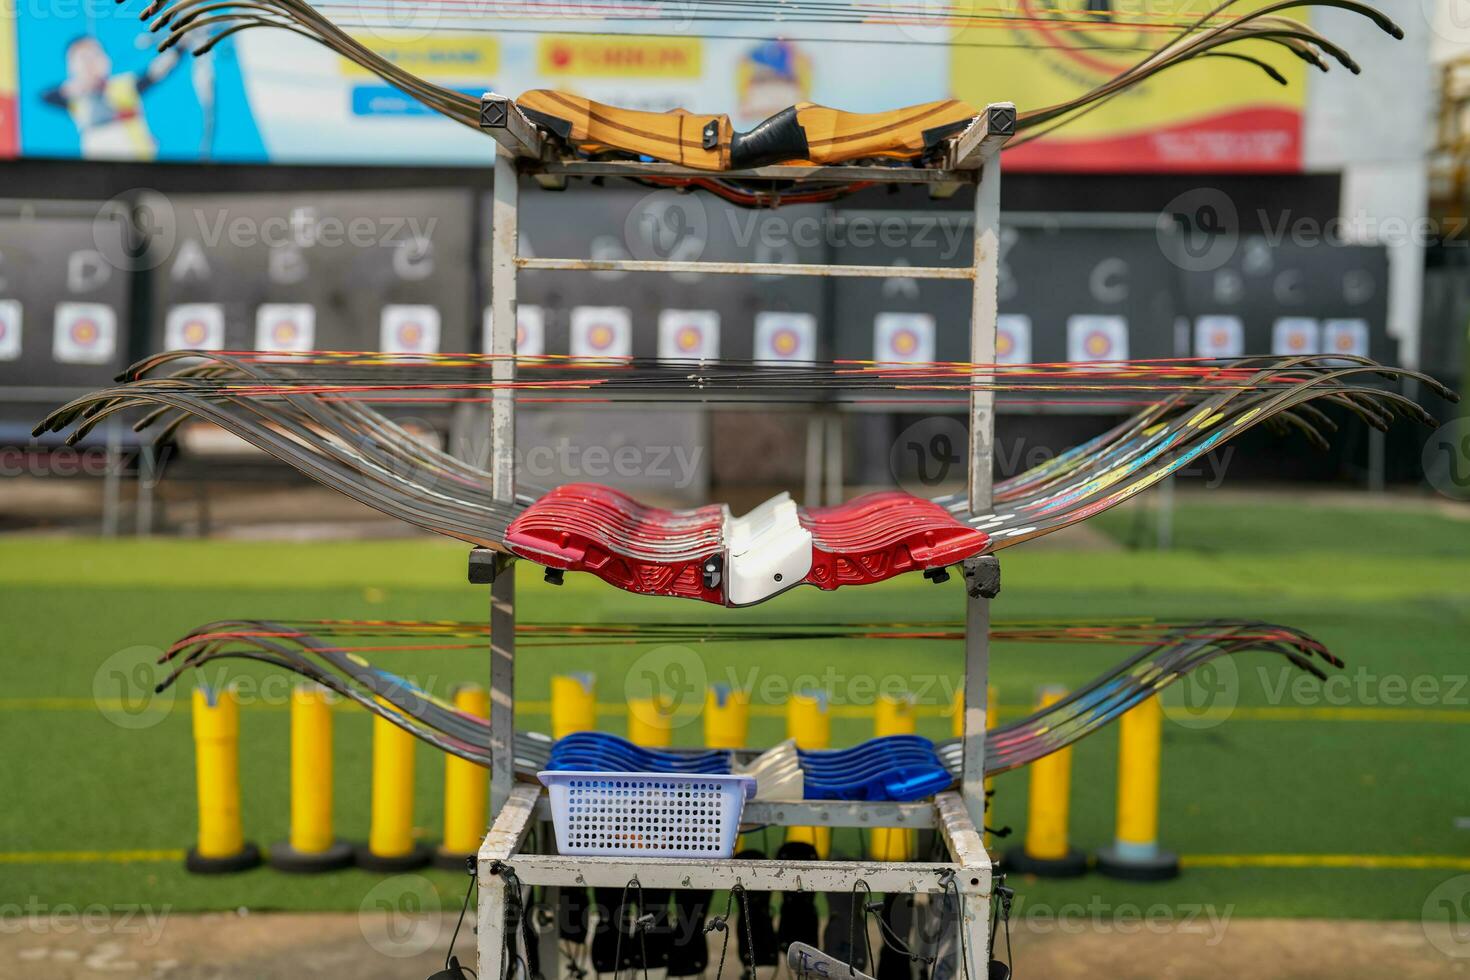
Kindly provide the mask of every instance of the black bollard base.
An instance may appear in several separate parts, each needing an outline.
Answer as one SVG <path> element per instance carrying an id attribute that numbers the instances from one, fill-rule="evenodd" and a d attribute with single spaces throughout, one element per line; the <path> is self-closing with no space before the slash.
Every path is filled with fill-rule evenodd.
<path id="1" fill-rule="evenodd" d="M 1023 849 L 1016 849 L 1005 853 L 1001 863 L 1004 872 L 1047 878 L 1065 878 L 1078 877 L 1086 874 L 1089 868 L 1087 856 L 1083 853 L 1074 849 L 1069 851 L 1062 857 L 1053 859 L 1032 857 L 1026 854 Z"/>
<path id="2" fill-rule="evenodd" d="M 1177 855 L 1166 851 L 1158 851 L 1150 857 L 1122 857 L 1115 848 L 1104 848 L 1096 854 L 1096 868 L 1099 873 L 1115 879 L 1144 882 L 1171 880 L 1179 876 L 1180 867 Z"/>
<path id="3" fill-rule="evenodd" d="M 360 845 L 355 848 L 354 855 L 356 866 L 365 870 L 384 873 L 397 873 L 419 869 L 431 864 L 432 852 L 428 846 L 420 844 L 414 846 L 407 854 L 388 856 L 374 854 L 367 845 Z"/>
<path id="4" fill-rule="evenodd" d="M 188 871 L 195 874 L 225 874 L 245 871 L 258 867 L 262 862 L 262 855 L 258 846 L 246 841 L 238 854 L 222 857 L 205 857 L 200 855 L 196 848 L 190 848 L 186 855 L 185 866 Z"/>
<path id="5" fill-rule="evenodd" d="M 289 873 L 315 873 L 341 869 L 353 865 L 355 859 L 354 846 L 345 841 L 338 840 L 321 852 L 305 852 L 296 850 L 286 841 L 275 844 L 269 848 L 266 858 L 267 864 L 274 869 Z"/>
<path id="6" fill-rule="evenodd" d="M 475 858 L 477 854 L 447 851 L 441 847 L 434 850 L 431 861 L 433 867 L 445 870 L 467 873 L 467 862 Z"/>

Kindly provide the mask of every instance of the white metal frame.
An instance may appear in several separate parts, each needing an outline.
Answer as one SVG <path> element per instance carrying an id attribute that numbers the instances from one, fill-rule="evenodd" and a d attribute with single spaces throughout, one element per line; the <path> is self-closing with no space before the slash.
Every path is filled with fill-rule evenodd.
<path id="1" fill-rule="evenodd" d="M 933 803 L 752 802 L 746 806 L 745 821 L 775 826 L 934 827 L 945 844 L 948 861 L 930 862 L 635 859 L 524 853 L 531 825 L 548 817 L 541 786 L 514 783 L 514 563 L 482 554 L 478 580 L 491 582 L 491 827 L 478 854 L 478 971 L 483 980 L 503 980 L 506 918 L 510 885 L 621 887 L 635 875 L 646 888 L 723 890 L 738 883 L 748 890 L 842 892 L 864 880 L 873 891 L 959 895 L 969 980 L 987 976 L 992 865 L 982 843 L 990 601 L 1000 585 L 998 565 L 991 556 L 964 563 L 966 615 L 963 771 L 959 790 L 940 794 Z M 482 99 L 482 127 L 497 140 L 492 236 L 492 352 L 497 381 L 515 377 L 516 279 L 519 269 L 598 270 L 887 277 L 894 271 L 886 266 L 772 265 L 734 262 L 610 261 L 518 256 L 518 175 L 525 174 L 550 187 L 576 176 L 710 176 L 666 163 L 554 161 L 541 137 L 510 100 L 491 94 Z M 971 360 L 982 365 L 994 362 L 999 252 L 999 150 L 1014 131 L 1014 105 L 989 105 L 967 130 L 952 140 L 943 167 L 767 167 L 721 175 L 731 178 L 829 181 L 858 180 L 929 185 L 934 193 L 949 193 L 966 183 L 975 185 L 973 262 L 967 267 L 904 267 L 904 276 L 972 281 Z M 974 391 L 970 397 L 969 503 L 973 513 L 990 509 L 995 405 L 992 391 Z M 491 407 L 493 493 L 498 500 L 514 500 L 515 410 L 513 392 L 498 388 Z M 560 980 L 556 964 L 542 963 L 548 978 Z"/>

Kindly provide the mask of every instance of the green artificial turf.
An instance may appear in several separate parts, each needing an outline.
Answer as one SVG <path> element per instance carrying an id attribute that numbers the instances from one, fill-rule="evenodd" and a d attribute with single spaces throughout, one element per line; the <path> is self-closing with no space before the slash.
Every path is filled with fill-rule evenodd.
<path id="1" fill-rule="evenodd" d="M 1245 655 L 1169 703 L 1171 717 L 1189 719 L 1189 695 L 1223 690 L 1239 715 L 1205 727 L 1166 720 L 1161 825 L 1165 845 L 1186 855 L 1255 854 L 1469 855 L 1470 661 L 1470 522 L 1378 511 L 1324 510 L 1281 503 L 1260 507 L 1181 506 L 1175 552 L 1017 550 L 1003 554 L 1004 592 L 993 608 L 997 621 L 1051 617 L 1262 618 L 1310 630 L 1348 661 L 1344 682 L 1295 686 L 1283 662 L 1260 654 Z M 173 860 L 33 860 L 26 853 L 173 850 L 190 844 L 195 826 L 188 693 L 194 681 L 150 702 L 147 660 L 195 626 L 220 618 L 482 618 L 488 590 L 465 584 L 464 548 L 436 541 L 298 544 L 242 542 L 60 540 L 0 538 L 0 613 L 4 684 L 0 692 L 0 800 L 0 914 L 19 904 L 145 904 L 173 909 L 357 909 L 380 878 L 357 870 L 299 878 L 264 870 L 223 878 L 192 878 Z M 1059 909 L 1210 905 L 1220 914 L 1409 918 L 1446 913 L 1428 898 L 1448 870 L 1248 869 L 1198 867 L 1169 885 L 1132 885 L 1093 876 L 1070 882 L 1019 881 L 1022 914 L 1046 915 Z M 752 684 L 758 704 L 808 677 L 835 684 L 838 703 L 860 701 L 889 686 L 921 691 L 929 709 L 945 703 L 959 676 L 959 643 L 876 641 L 710 644 L 676 655 L 696 672 L 686 683 L 730 679 Z M 952 619 L 962 615 L 959 582 L 936 587 L 916 577 L 832 594 L 801 588 L 750 611 L 631 596 L 579 575 L 558 589 L 525 575 L 520 594 L 523 621 L 769 620 L 830 622 Z M 267 668 L 229 663 L 208 666 L 207 679 L 241 686 L 243 810 L 247 836 L 265 845 L 285 837 L 288 817 L 286 683 Z M 1045 683 L 1079 684 L 1131 651 L 1130 647 L 999 646 L 991 675 L 1004 708 L 1015 711 Z M 518 695 L 542 703 L 555 672 L 594 670 L 601 702 L 618 702 L 652 663 L 648 647 L 527 648 L 518 665 Z M 1110 730 L 1079 745 L 1073 753 L 1072 835 L 1075 845 L 1091 850 L 1111 842 L 1116 738 Z M 345 708 L 336 714 L 336 811 L 340 834 L 358 840 L 366 835 L 371 724 L 361 712 Z M 460 680 L 485 680 L 486 658 L 458 653 L 399 653 L 382 663 L 441 693 Z M 417 755 L 417 822 L 427 840 L 437 836 L 442 810 L 442 758 L 422 745 Z M 1023 771 L 998 778 L 994 823 L 1024 828 L 1027 774 Z M 871 720 L 837 717 L 833 743 L 848 744 L 871 734 Z M 450 908 L 463 898 L 462 875 L 425 871 Z M 769 743 L 784 734 L 778 717 L 755 717 L 751 741 Z M 948 720 L 925 716 L 920 733 L 946 736 Z M 1100 525 L 1111 534 L 1135 525 L 1126 514 Z M 699 740 L 696 720 L 675 732 L 680 743 Z M 1334 717 L 1336 708 L 1379 708 L 1378 714 Z M 523 712 L 525 725 L 546 729 L 545 715 Z M 838 845 L 854 851 L 862 841 L 840 831 Z"/>

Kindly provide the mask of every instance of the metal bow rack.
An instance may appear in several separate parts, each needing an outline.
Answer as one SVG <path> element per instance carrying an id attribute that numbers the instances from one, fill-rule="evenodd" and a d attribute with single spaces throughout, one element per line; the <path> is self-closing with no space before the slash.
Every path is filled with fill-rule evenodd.
<path id="1" fill-rule="evenodd" d="M 873 891 L 958 896 L 965 980 L 983 980 L 987 976 L 992 867 L 982 841 L 990 602 L 1000 589 L 999 564 L 992 555 L 963 563 L 966 624 L 961 786 L 930 803 L 800 802 L 751 801 L 744 820 L 766 826 L 937 828 L 949 860 L 936 862 L 635 859 L 619 857 L 570 857 L 523 851 L 534 822 L 549 819 L 542 787 L 514 781 L 515 564 L 510 557 L 477 549 L 470 557 L 470 580 L 491 587 L 491 826 L 478 855 L 478 975 L 486 980 L 514 980 L 515 964 L 506 962 L 508 910 L 520 909 L 519 886 L 622 888 L 634 876 L 647 888 L 723 890 L 843 892 L 864 880 Z M 666 163 L 563 159 L 511 99 L 491 93 L 482 97 L 481 127 L 496 140 L 491 247 L 493 379 L 505 383 L 515 378 L 517 277 L 521 269 L 890 277 L 891 267 L 547 258 L 518 255 L 518 180 L 522 175 L 553 189 L 576 177 L 709 177 L 713 174 Z M 1015 105 L 999 103 L 987 106 L 967 129 L 950 140 L 941 164 L 930 166 L 772 166 L 719 173 L 722 178 L 803 183 L 849 181 L 927 185 L 938 196 L 968 185 L 975 187 L 973 261 L 969 267 L 903 267 L 904 277 L 971 280 L 970 360 L 977 365 L 995 362 L 999 242 L 999 151 L 1015 130 Z M 994 392 L 970 393 L 968 493 L 971 513 L 987 513 L 992 503 Z M 509 503 L 515 498 L 515 400 L 512 388 L 497 387 L 491 399 L 491 464 L 494 499 Z M 554 941 L 539 943 L 545 976 L 560 980 Z"/>

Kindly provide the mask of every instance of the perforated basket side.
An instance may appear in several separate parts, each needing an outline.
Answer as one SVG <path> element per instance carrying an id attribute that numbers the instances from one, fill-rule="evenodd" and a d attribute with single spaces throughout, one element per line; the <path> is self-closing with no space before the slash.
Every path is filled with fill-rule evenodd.
<path id="1" fill-rule="evenodd" d="M 548 784 L 559 851 L 564 854 L 693 857 L 727 857 L 732 853 L 746 791 L 740 780 L 695 776 L 655 774 L 588 774 L 554 773 Z"/>

